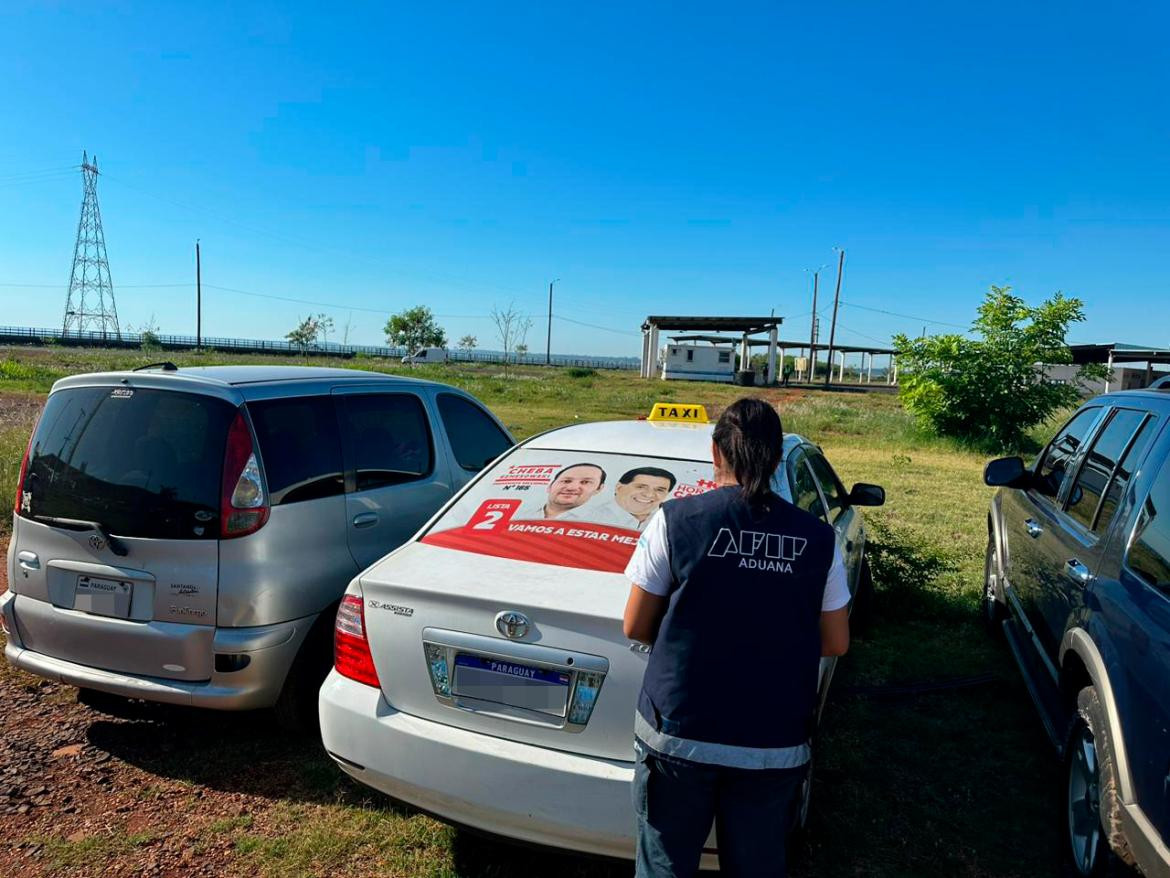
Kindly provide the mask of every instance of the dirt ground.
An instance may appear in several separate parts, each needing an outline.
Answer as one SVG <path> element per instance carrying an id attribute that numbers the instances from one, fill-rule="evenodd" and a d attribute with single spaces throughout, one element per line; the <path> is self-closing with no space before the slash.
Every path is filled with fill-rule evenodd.
<path id="1" fill-rule="evenodd" d="M 198 746 L 200 735 L 223 738 L 223 718 L 213 717 L 219 729 L 212 730 L 206 717 L 192 717 L 190 722 L 173 722 L 175 711 L 145 710 L 140 717 L 116 718 L 78 704 L 76 690 L 13 670 L 5 661 L 0 664 L 0 876 L 11 878 L 106 875 L 187 876 L 232 874 L 233 841 L 228 834 L 208 830 L 244 820 L 260 822 L 273 799 L 297 784 L 290 765 L 252 763 L 252 776 L 236 777 L 236 783 L 223 789 L 200 785 L 186 772 L 159 773 L 154 766 L 182 764 L 182 750 Z M 244 731 L 257 718 L 233 717 L 228 722 Z M 7 588 L 6 571 L 0 569 L 0 593 Z M 7 537 L 0 537 L 0 557 L 7 551 Z"/>

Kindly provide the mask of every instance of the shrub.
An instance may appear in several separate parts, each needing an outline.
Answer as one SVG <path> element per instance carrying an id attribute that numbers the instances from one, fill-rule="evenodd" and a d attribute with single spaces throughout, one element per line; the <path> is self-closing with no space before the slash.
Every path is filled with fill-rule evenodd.
<path id="1" fill-rule="evenodd" d="M 1072 356 L 1064 340 L 1070 324 L 1085 320 L 1081 301 L 1058 294 L 1036 307 L 1029 307 L 1007 287 L 992 286 L 980 308 L 972 329 L 983 337 L 977 339 L 951 334 L 911 339 L 900 333 L 894 340 L 900 370 L 900 396 L 905 408 L 940 435 L 951 436 L 982 449 L 1014 449 L 1022 446 L 1027 430 L 1079 401 L 1076 383 L 1062 383 L 1049 378 L 1043 366 L 1071 363 Z M 1095 363 L 1081 368 L 1077 380 L 1104 377 L 1104 367 Z"/>

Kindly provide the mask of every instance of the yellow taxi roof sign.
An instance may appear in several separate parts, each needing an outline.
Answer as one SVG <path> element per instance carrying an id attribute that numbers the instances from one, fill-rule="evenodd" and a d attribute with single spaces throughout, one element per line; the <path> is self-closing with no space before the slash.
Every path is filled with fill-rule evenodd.
<path id="1" fill-rule="evenodd" d="M 654 404 L 647 420 L 658 422 L 709 423 L 709 420 L 704 406 L 697 404 L 687 404 L 659 402 Z"/>

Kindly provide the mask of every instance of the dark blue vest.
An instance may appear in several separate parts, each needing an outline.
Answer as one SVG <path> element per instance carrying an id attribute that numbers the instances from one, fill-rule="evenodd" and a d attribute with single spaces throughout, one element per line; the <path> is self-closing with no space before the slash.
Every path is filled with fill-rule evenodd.
<path id="1" fill-rule="evenodd" d="M 734 747 L 787 749 L 808 742 L 815 711 L 821 646 L 819 625 L 823 595 L 835 548 L 834 531 L 827 523 L 775 496 L 764 509 L 750 509 L 738 487 L 726 487 L 697 496 L 663 504 L 674 583 L 667 609 L 649 659 L 637 708 L 642 718 L 661 735 Z"/>

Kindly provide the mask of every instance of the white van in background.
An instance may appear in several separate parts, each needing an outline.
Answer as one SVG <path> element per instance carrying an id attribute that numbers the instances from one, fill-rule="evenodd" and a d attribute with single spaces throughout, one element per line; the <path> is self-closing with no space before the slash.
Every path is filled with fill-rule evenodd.
<path id="1" fill-rule="evenodd" d="M 401 361 L 403 364 L 424 363 L 445 363 L 448 359 L 448 354 L 445 348 L 437 347 L 425 347 L 417 350 L 412 354 L 403 357 Z"/>

